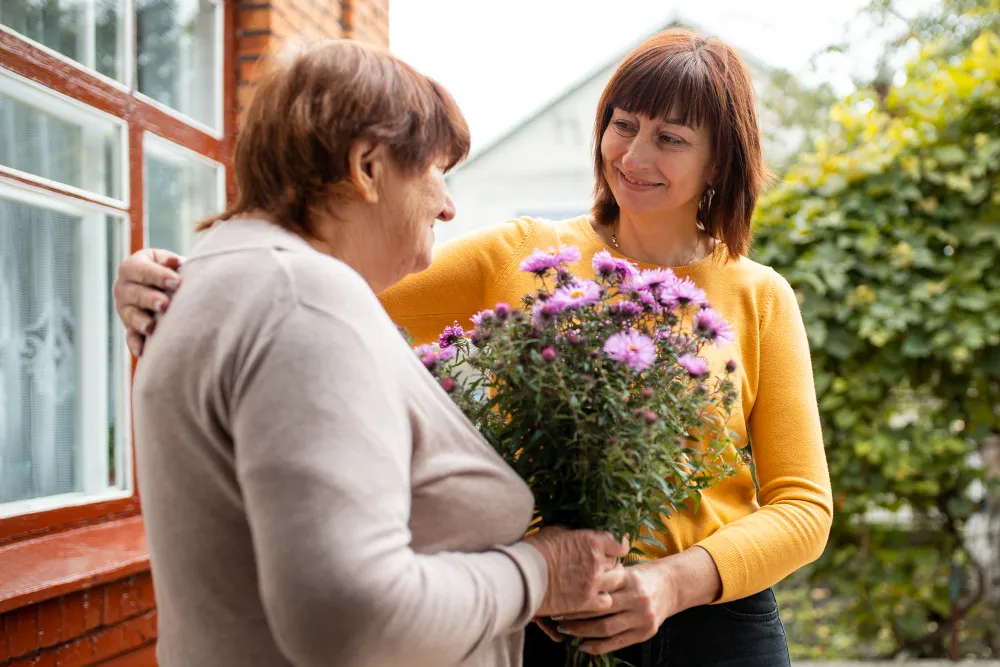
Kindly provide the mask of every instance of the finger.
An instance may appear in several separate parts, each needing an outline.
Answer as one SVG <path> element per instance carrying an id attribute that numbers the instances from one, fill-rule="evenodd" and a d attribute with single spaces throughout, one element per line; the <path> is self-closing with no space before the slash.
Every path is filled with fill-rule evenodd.
<path id="1" fill-rule="evenodd" d="M 150 334 L 155 326 L 155 320 L 148 312 L 139 309 L 133 306 L 125 306 L 120 313 L 123 322 L 128 332 L 144 338 L 146 336 Z"/>
<path id="2" fill-rule="evenodd" d="M 150 255 L 140 251 L 124 260 L 119 267 L 119 281 L 137 283 L 162 289 L 171 290 L 177 289 L 181 282 L 181 277 L 177 272 L 170 268 L 157 263 L 153 258 L 161 255 Z M 162 253 L 167 251 L 157 251 Z"/>
<path id="3" fill-rule="evenodd" d="M 597 589 L 603 592 L 615 593 L 620 591 L 626 587 L 628 574 L 625 567 L 621 563 L 617 563 L 614 567 L 600 574 L 595 582 Z"/>
<path id="4" fill-rule="evenodd" d="M 631 645 L 645 641 L 644 633 L 642 630 L 636 629 L 609 638 L 598 640 L 592 640 L 584 642 L 579 646 L 580 650 L 586 653 L 594 655 L 599 655 L 609 653 L 620 650 Z"/>
<path id="5" fill-rule="evenodd" d="M 141 357 L 144 345 L 144 339 L 141 335 L 134 331 L 129 331 L 126 336 L 126 341 L 129 349 L 135 357 Z"/>
<path id="6" fill-rule="evenodd" d="M 630 548 L 627 538 L 619 540 L 609 533 L 604 533 L 604 547 L 606 555 L 616 558 L 623 558 L 628 555 Z"/>
<path id="7" fill-rule="evenodd" d="M 131 306 L 156 313 L 165 311 L 170 301 L 170 297 L 159 289 L 135 282 L 122 283 L 118 291 L 119 307 Z"/>
<path id="8" fill-rule="evenodd" d="M 574 621 L 563 621 L 558 624 L 557 629 L 560 633 L 575 637 L 601 639 L 612 637 L 636 629 L 640 623 L 640 618 L 635 613 L 625 612 L 610 615 L 595 619 L 586 619 Z"/>
<path id="9" fill-rule="evenodd" d="M 558 632 L 555 628 L 555 625 L 548 622 L 543 619 L 537 619 L 536 617 L 535 622 L 552 641 L 559 643 L 565 641 L 566 637 Z"/>
<path id="10" fill-rule="evenodd" d="M 150 249 L 152 259 L 158 264 L 167 268 L 175 270 L 179 268 L 184 263 L 184 258 L 168 250 L 160 249 Z"/>

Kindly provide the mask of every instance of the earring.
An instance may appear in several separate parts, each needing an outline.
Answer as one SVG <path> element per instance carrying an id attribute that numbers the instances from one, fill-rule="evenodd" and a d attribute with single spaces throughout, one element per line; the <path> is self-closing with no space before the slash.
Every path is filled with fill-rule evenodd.
<path id="1" fill-rule="evenodd" d="M 705 221 L 709 214 L 711 205 L 715 192 L 713 188 L 709 186 L 699 203 L 699 212 L 701 215 L 701 220 Z"/>

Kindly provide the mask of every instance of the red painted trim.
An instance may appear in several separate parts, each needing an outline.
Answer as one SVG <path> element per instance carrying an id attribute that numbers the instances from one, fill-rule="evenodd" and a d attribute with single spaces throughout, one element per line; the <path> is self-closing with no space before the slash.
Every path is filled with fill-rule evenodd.
<path id="1" fill-rule="evenodd" d="M 0 613 L 23 607 L 65 594 L 149 570 L 149 557 L 142 517 L 134 516 L 123 519 L 53 534 L 0 547 Z"/>
<path id="2" fill-rule="evenodd" d="M 9 517 L 0 520 L 0 550 L 11 543 L 26 539 L 33 539 L 63 529 L 71 530 L 92 524 L 110 517 L 120 518 L 137 514 L 139 510 L 139 502 L 134 494 L 133 497 L 61 508 Z"/>

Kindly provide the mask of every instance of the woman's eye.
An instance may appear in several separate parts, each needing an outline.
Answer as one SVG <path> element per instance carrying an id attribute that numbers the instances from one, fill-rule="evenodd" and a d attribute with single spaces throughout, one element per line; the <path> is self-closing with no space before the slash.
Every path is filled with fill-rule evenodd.
<path id="1" fill-rule="evenodd" d="M 627 121 L 619 120 L 614 123 L 617 128 L 624 131 L 628 131 L 631 129 L 630 125 Z"/>
<path id="2" fill-rule="evenodd" d="M 684 141 L 674 136 L 668 135 L 661 135 L 661 142 L 668 144 L 680 144 Z"/>

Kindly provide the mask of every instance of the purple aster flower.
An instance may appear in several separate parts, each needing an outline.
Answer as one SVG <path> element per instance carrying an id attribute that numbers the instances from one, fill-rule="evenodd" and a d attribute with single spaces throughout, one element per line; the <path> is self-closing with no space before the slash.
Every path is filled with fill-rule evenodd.
<path id="1" fill-rule="evenodd" d="M 577 308 L 593 304 L 600 300 L 602 291 L 600 286 L 593 281 L 587 280 L 579 280 L 556 290 L 550 301 L 560 303 L 563 308 Z"/>
<path id="2" fill-rule="evenodd" d="M 465 331 L 457 322 L 450 326 L 446 327 L 440 335 L 438 341 L 439 345 L 443 348 L 450 347 L 452 346 L 465 337 Z"/>
<path id="3" fill-rule="evenodd" d="M 677 278 L 673 271 L 667 268 L 661 269 L 650 269 L 641 271 L 638 278 L 645 287 L 651 288 L 663 285 L 669 285 L 678 282 Z"/>
<path id="4" fill-rule="evenodd" d="M 511 309 L 510 305 L 505 302 L 500 302 L 495 305 L 494 310 L 496 315 L 500 320 L 504 320 L 511 315 Z"/>
<path id="5" fill-rule="evenodd" d="M 606 355 L 610 358 L 625 363 L 631 370 L 640 371 L 647 369 L 656 361 L 656 348 L 654 342 L 646 336 L 635 331 L 614 334 L 608 338 L 603 348 Z"/>
<path id="6" fill-rule="evenodd" d="M 708 372 L 708 362 L 703 358 L 690 354 L 686 354 L 681 356 L 678 360 L 679 365 L 683 367 L 692 377 L 697 378 L 701 377 Z"/>
<path id="7" fill-rule="evenodd" d="M 521 262 L 520 271 L 543 276 L 553 269 L 558 269 L 566 264 L 574 263 L 580 261 L 581 257 L 579 249 L 571 246 L 562 246 L 557 250 L 550 248 L 546 250 L 537 249 Z"/>
<path id="8" fill-rule="evenodd" d="M 636 292 L 639 302 L 644 306 L 646 310 L 656 313 L 660 312 L 661 307 L 658 301 L 650 290 L 646 289 L 641 289 Z"/>
<path id="9" fill-rule="evenodd" d="M 471 319 L 476 328 L 479 329 L 485 324 L 491 323 L 495 315 L 495 311 L 488 309 L 484 309 L 473 315 Z"/>
<path id="10" fill-rule="evenodd" d="M 414 350 L 418 357 L 428 370 L 434 370 L 440 362 L 446 361 L 452 359 L 455 355 L 455 347 L 449 347 L 442 348 L 435 344 L 425 344 L 416 347 Z"/>
<path id="11" fill-rule="evenodd" d="M 565 305 L 556 300 L 550 299 L 536 305 L 532 312 L 532 321 L 536 324 L 551 322 L 564 310 Z"/>
<path id="12" fill-rule="evenodd" d="M 661 298 L 674 301 L 682 307 L 692 304 L 700 306 L 704 302 L 706 297 L 705 292 L 694 283 L 688 279 L 684 279 L 676 282 L 664 288 Z"/>
<path id="13" fill-rule="evenodd" d="M 701 309 L 696 318 L 695 328 L 699 336 L 710 342 L 727 343 L 733 341 L 733 333 L 730 327 L 721 314 L 711 308 Z"/>
<path id="14" fill-rule="evenodd" d="M 618 260 L 613 257 L 607 250 L 602 250 L 594 254 L 592 261 L 592 267 L 597 275 L 606 278 L 616 274 L 618 267 Z"/>
<path id="15" fill-rule="evenodd" d="M 643 311 L 642 307 L 638 304 L 632 301 L 620 301 L 615 303 L 610 307 L 613 315 L 625 318 L 632 318 L 640 316 Z"/>

